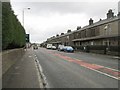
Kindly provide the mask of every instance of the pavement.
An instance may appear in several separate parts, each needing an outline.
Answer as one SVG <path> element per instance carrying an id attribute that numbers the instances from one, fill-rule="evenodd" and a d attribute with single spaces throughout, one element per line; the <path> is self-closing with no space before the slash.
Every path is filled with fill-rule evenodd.
<path id="1" fill-rule="evenodd" d="M 40 89 L 44 88 L 42 79 L 39 72 L 39 68 L 37 67 L 37 63 L 36 63 L 34 54 L 32 49 L 30 48 L 31 49 L 27 49 L 25 53 L 25 54 L 22 59 L 18 60 L 17 61 L 2 77 L 2 86 L 3 90 L 5 88 L 42 88 Z"/>

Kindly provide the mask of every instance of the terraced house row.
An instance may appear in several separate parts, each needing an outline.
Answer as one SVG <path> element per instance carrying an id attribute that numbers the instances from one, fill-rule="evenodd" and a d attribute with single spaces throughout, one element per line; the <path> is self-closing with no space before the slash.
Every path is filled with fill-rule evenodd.
<path id="1" fill-rule="evenodd" d="M 59 44 L 65 45 L 69 45 L 75 48 L 75 50 L 83 51 L 87 52 L 91 52 L 107 54 L 119 55 L 120 47 L 119 49 L 120 43 L 120 36 L 119 32 L 120 26 L 120 11 L 116 17 L 111 9 L 110 9 L 107 14 L 107 18 L 103 20 L 100 19 L 99 21 L 94 23 L 92 19 L 93 18 L 90 18 L 89 23 L 89 25 L 82 28 L 80 26 L 75 30 L 74 31 L 68 30 L 66 34 L 62 33 L 59 35 L 57 35 L 47 39 L 48 40 L 41 45 L 45 45 L 49 43 L 50 43 L 56 46 L 57 48 Z"/>

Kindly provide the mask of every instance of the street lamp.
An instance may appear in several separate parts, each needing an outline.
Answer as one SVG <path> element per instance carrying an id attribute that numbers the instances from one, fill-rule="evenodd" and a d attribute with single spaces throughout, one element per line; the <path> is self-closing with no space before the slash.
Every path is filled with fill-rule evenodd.
<path id="1" fill-rule="evenodd" d="M 30 10 L 30 8 L 23 8 L 23 28 L 24 26 L 24 11 L 25 9 Z"/>
<path id="2" fill-rule="evenodd" d="M 22 19 L 23 23 L 23 29 L 24 27 L 24 10 L 27 10 L 25 9 L 30 10 L 30 8 L 23 8 L 23 12 L 22 10 L 23 14 L 22 12 L 23 16 L 23 21 Z M 26 51 L 27 49 L 29 44 L 27 42 L 26 45 Z"/>

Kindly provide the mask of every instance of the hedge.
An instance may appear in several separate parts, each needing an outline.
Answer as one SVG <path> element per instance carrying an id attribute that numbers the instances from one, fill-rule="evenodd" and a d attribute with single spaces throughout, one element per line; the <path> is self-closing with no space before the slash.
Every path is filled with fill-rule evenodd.
<path id="1" fill-rule="evenodd" d="M 17 18 L 17 17 L 14 13 L 14 12 L 11 7 L 10 2 L 2 2 L 2 49 L 4 50 L 8 49 L 19 48 L 24 47 L 26 41 L 25 40 L 25 30 Z"/>

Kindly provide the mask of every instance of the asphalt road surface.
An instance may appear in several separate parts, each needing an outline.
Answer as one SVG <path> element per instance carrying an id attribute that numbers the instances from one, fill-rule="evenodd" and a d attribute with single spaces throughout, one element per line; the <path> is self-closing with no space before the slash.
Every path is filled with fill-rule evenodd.
<path id="1" fill-rule="evenodd" d="M 120 72 L 118 70 L 118 60 L 110 57 L 108 56 L 92 54 L 76 52 L 74 53 L 61 52 L 56 50 L 50 50 L 43 48 L 39 48 L 38 50 L 34 50 L 34 53 L 39 61 L 42 68 L 48 84 L 47 87 L 50 88 L 118 88 L 118 81 Z"/>

